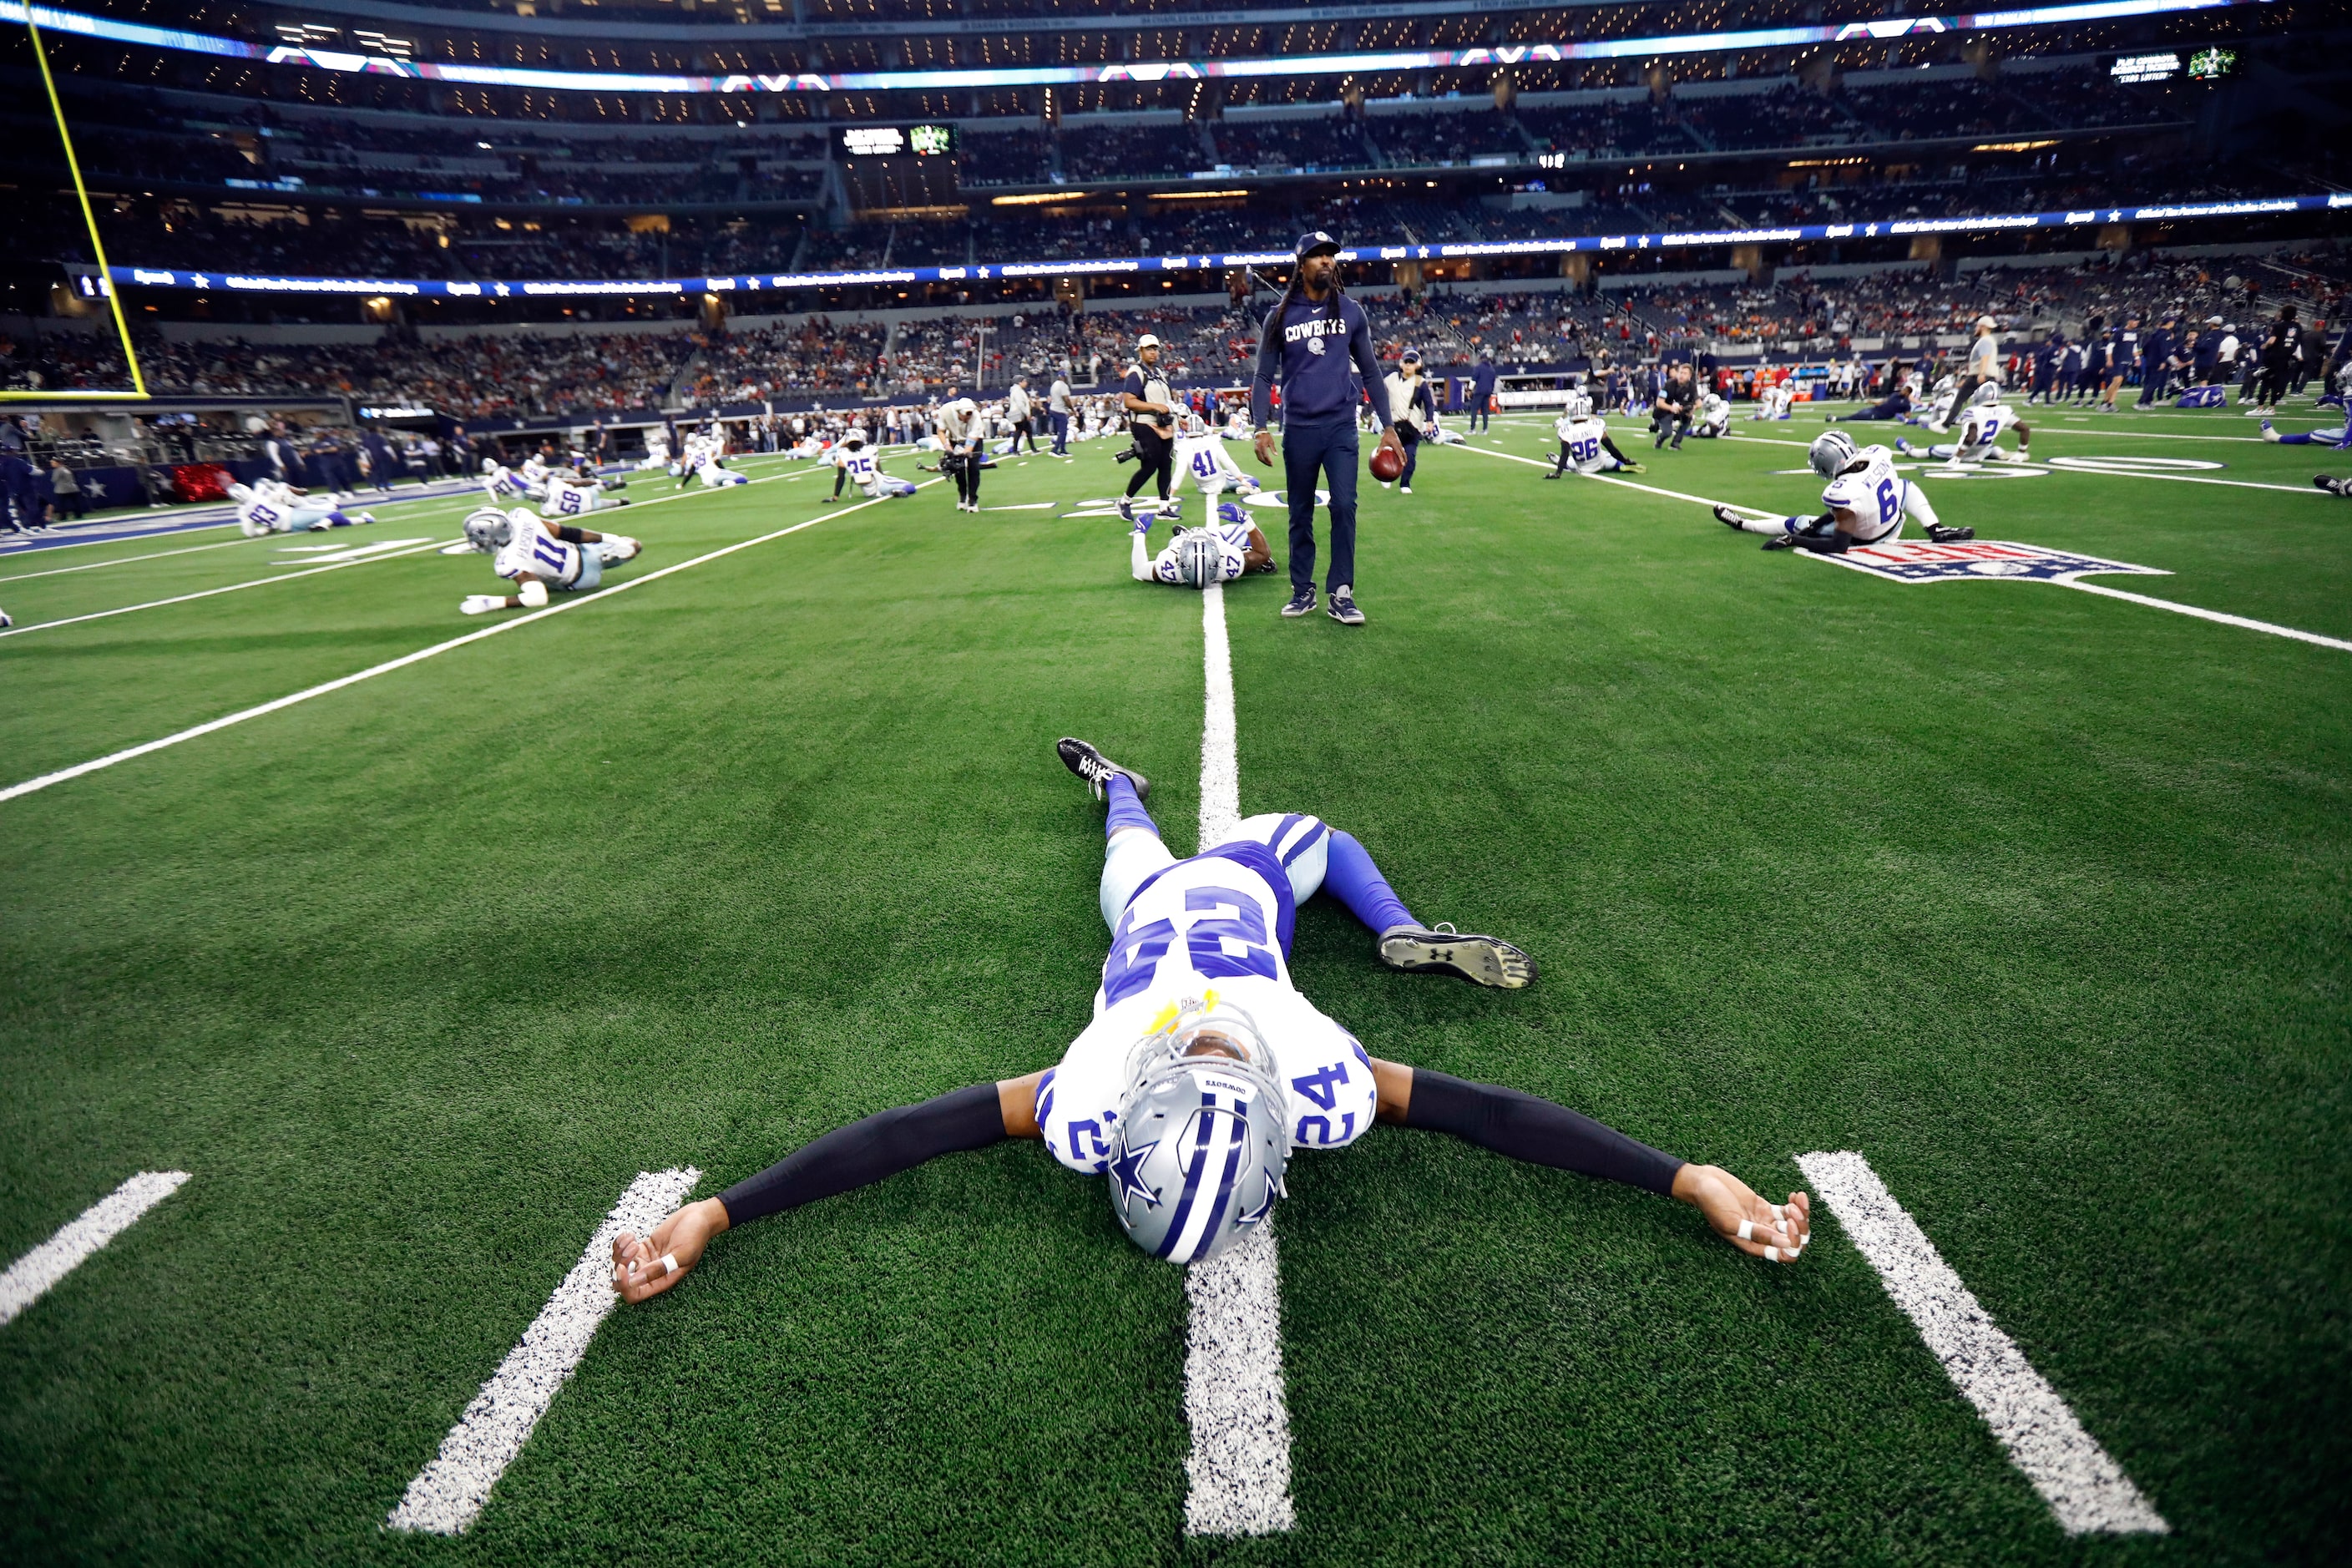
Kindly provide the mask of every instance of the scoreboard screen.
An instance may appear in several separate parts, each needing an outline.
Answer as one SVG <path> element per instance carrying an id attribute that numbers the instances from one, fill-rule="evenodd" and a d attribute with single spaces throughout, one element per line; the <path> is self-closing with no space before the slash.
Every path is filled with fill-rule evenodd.
<path id="1" fill-rule="evenodd" d="M 946 122 L 902 126 L 844 126 L 835 132 L 835 149 L 840 157 L 952 156 L 960 143 L 957 127 Z"/>

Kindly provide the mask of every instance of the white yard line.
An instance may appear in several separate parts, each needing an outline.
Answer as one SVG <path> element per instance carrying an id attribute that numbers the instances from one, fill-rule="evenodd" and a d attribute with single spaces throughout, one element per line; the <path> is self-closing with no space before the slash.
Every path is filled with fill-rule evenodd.
<path id="1" fill-rule="evenodd" d="M 1814 1191 L 1828 1205 L 1848 1237 L 1872 1264 L 1895 1304 L 1915 1322 L 1929 1348 L 2049 1507 L 2066 1533 L 2169 1533 L 2168 1525 L 2007 1334 L 1999 1328 L 1859 1152 L 1809 1152 L 1796 1160 Z"/>
<path id="2" fill-rule="evenodd" d="M 1 803 L 279 710 L 461 647 L 619 594 L 881 502 L 868 501 L 727 546 L 585 595 L 566 596 L 542 609 L 432 646 L 339 679 L 158 739 L 0 789 Z"/>
<path id="3" fill-rule="evenodd" d="M 2219 624 L 2262 632 L 2336 650 L 2352 652 L 2352 641 L 2336 639 L 2294 628 L 2133 593 L 2081 579 L 2064 579 L 2062 585 L 2080 591 L 2174 612 Z"/>
<path id="4" fill-rule="evenodd" d="M 1281 1349 L 1278 1254 L 1270 1222 L 1263 1224 L 1227 1251 L 1185 1271 L 1190 1319 L 1185 1372 L 1187 1417 L 1192 1435 L 1185 1533 L 1212 1536 L 1261 1535 L 1293 1529 L 1296 1513 L 1290 1493 L 1290 1441 Z M 1203 850 L 1224 841 L 1239 824 L 1237 746 L 1230 654 L 1221 584 L 1203 594 L 1205 700 L 1197 844 Z"/>
<path id="5" fill-rule="evenodd" d="M 2271 623 L 2119 590 L 2077 579 L 2057 580 L 2060 585 L 2221 624 L 2260 632 L 2340 650 L 2352 651 L 2352 643 Z M 1751 506 L 1715 501 L 1710 499 L 1643 484 L 1611 475 L 1590 476 L 1602 482 L 1706 506 L 1725 505 L 1753 515 L 1766 515 Z M 1505 453 L 1480 454 L 1549 468 L 1551 464 Z"/>
<path id="6" fill-rule="evenodd" d="M 111 1193 L 16 1261 L 0 1278 L 0 1325 L 13 1320 L 90 1256 L 100 1249 L 190 1178 L 188 1172 L 138 1172 Z"/>
<path id="7" fill-rule="evenodd" d="M 15 637 L 35 632 L 108 618 L 131 613 L 178 605 L 261 586 L 296 581 L 324 573 L 418 554 L 439 546 L 442 541 L 435 541 L 424 546 L 372 554 L 359 559 L 326 564 L 179 595 L 0 630 L 0 638 Z"/>
<path id="8" fill-rule="evenodd" d="M 690 1167 L 639 1174 L 593 1235 L 576 1263 L 524 1334 L 446 1436 L 436 1458 L 419 1472 L 385 1521 L 388 1529 L 450 1535 L 462 1534 L 478 1518 L 496 1485 L 560 1390 L 581 1363 L 597 1329 L 618 1300 L 612 1285 L 612 1241 L 621 1229 L 646 1232 L 680 1202 L 700 1179 L 699 1171 Z"/>
<path id="9" fill-rule="evenodd" d="M 256 542 L 242 538 L 235 540 L 59 568 L 0 577 L 1 584 L 101 569 L 173 556 L 232 547 Z"/>

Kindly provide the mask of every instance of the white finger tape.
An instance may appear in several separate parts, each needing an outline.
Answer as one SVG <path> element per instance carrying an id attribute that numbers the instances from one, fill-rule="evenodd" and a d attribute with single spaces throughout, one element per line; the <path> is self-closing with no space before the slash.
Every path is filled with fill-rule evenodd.
<path id="1" fill-rule="evenodd" d="M 1764 1256 L 1769 1262 L 1777 1262 L 1780 1261 L 1781 1249 L 1773 1246 L 1768 1246 L 1765 1249 Z"/>
<path id="2" fill-rule="evenodd" d="M 665 1269 L 667 1274 L 675 1274 L 681 1271 L 674 1254 L 665 1254 L 660 1260 Z"/>
<path id="3" fill-rule="evenodd" d="M 1752 1241 L 1754 1235 L 1754 1226 L 1752 1221 L 1743 1218 L 1740 1222 L 1737 1232 L 1738 1239 L 1744 1241 Z"/>

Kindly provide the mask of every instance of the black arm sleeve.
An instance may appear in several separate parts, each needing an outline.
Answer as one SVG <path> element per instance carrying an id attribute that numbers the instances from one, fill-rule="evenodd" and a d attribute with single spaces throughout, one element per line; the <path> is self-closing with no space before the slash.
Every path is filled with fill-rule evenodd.
<path id="1" fill-rule="evenodd" d="M 992 1082 L 968 1088 L 918 1104 L 890 1109 L 825 1133 L 761 1173 L 733 1185 L 719 1196 L 733 1226 L 880 1181 L 942 1154 L 984 1147 L 1005 1138 L 997 1086 Z"/>
<path id="2" fill-rule="evenodd" d="M 1404 1126 L 1446 1132 L 1512 1158 L 1635 1185 L 1665 1195 L 1684 1162 L 1553 1102 L 1507 1088 L 1471 1082 L 1423 1068 L 1414 1068 Z"/>

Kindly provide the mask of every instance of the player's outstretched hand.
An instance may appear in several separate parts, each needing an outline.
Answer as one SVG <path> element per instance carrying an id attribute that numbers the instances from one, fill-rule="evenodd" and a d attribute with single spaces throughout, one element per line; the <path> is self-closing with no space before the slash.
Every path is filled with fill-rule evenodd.
<path id="1" fill-rule="evenodd" d="M 1263 467 L 1273 467 L 1275 459 L 1275 440 L 1271 431 L 1262 429 L 1255 434 L 1254 441 L 1255 455 Z"/>
<path id="2" fill-rule="evenodd" d="M 1685 1163 L 1675 1177 L 1673 1194 L 1700 1209 L 1713 1230 L 1743 1252 L 1773 1262 L 1794 1263 L 1810 1241 L 1810 1197 L 1801 1191 L 1790 1193 L 1785 1205 L 1770 1205 L 1735 1176 L 1718 1167 Z"/>
<path id="3" fill-rule="evenodd" d="M 686 1205 L 667 1216 L 646 1237 L 624 1230 L 614 1238 L 614 1289 L 626 1302 L 636 1303 L 666 1291 L 698 1263 L 711 1237 L 729 1228 L 725 1208 L 716 1198 Z"/>

